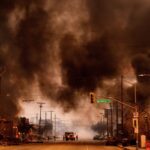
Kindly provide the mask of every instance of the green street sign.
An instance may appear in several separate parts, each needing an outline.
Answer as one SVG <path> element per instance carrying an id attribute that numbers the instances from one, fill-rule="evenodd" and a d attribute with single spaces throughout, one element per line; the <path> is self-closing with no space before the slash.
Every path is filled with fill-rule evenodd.
<path id="1" fill-rule="evenodd" d="M 110 103 L 112 101 L 109 99 L 99 99 L 98 98 L 97 103 Z"/>

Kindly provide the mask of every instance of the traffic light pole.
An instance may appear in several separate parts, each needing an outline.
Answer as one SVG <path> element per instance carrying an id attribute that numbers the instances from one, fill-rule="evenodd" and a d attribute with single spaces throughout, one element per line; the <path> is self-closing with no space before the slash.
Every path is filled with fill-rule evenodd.
<path id="1" fill-rule="evenodd" d="M 39 121 L 39 134 L 41 134 L 41 112 L 43 105 L 44 104 L 46 103 L 39 102 L 36 104 L 39 104 L 40 110 L 40 114 L 39 118 L 40 116 Z"/>
<path id="2" fill-rule="evenodd" d="M 136 101 L 136 83 L 135 85 L 135 90 L 134 88 L 135 92 L 135 96 L 134 94 L 135 98 L 135 102 L 136 106 L 131 106 L 131 105 L 121 101 L 117 99 L 115 99 L 111 97 L 106 97 L 110 99 L 111 99 L 111 100 L 119 103 L 130 108 L 131 108 L 135 110 L 135 114 L 137 114 L 136 118 L 137 120 L 137 128 L 135 132 L 137 133 L 135 133 L 136 135 L 136 150 L 138 150 L 139 138 L 138 140 L 139 136 L 139 124 L 138 126 L 139 122 L 139 118 L 138 113 L 139 115 Z"/>
<path id="3" fill-rule="evenodd" d="M 136 150 L 138 150 L 138 146 L 139 142 L 138 138 L 139 136 L 139 126 L 138 125 L 139 119 L 137 105 L 137 100 L 136 96 L 137 98 L 136 91 L 137 93 L 136 88 L 136 83 L 135 85 L 134 92 L 135 106 L 129 105 L 131 104 L 125 103 L 122 99 L 121 101 L 112 97 L 104 97 L 108 100 L 103 100 L 103 99 L 99 101 L 98 99 L 97 102 L 108 102 L 106 103 L 111 102 L 110 100 L 114 101 L 121 104 L 123 107 L 123 105 L 127 107 L 131 108 L 135 110 L 135 114 L 137 114 L 136 118 L 137 122 L 136 121 L 137 126 L 135 130 L 136 138 Z M 95 95 L 95 93 L 91 92 L 90 95 L 91 103 L 94 103 L 96 98 Z"/>
<path id="4" fill-rule="evenodd" d="M 138 150 L 139 140 L 139 116 L 137 116 L 137 121 L 138 127 L 136 135 L 137 135 L 136 138 L 136 150 Z M 137 88 L 135 83 L 134 85 L 134 94 L 135 104 L 137 104 Z M 135 110 L 138 115 L 138 109 L 136 105 L 136 110 Z"/>

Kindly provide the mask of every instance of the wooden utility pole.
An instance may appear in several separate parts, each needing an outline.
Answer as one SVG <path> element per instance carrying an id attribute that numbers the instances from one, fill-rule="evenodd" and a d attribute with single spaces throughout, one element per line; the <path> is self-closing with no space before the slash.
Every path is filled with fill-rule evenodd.
<path id="1" fill-rule="evenodd" d="M 118 138 L 118 102 L 116 102 L 116 135 Z"/>
<path id="2" fill-rule="evenodd" d="M 4 66 L 0 66 L 0 96 L 2 96 L 2 76 L 5 71 L 5 67 Z"/>
<path id="3" fill-rule="evenodd" d="M 108 113 L 109 109 L 105 109 L 106 118 L 107 122 L 107 137 L 109 137 L 109 114 Z"/>
<path id="4" fill-rule="evenodd" d="M 124 114 L 123 101 L 124 103 L 123 98 L 123 78 L 124 78 L 122 74 L 121 77 L 121 103 L 122 101 L 121 108 L 121 128 L 123 133 L 123 128 L 124 120 L 123 116 L 124 118 Z"/>
<path id="5" fill-rule="evenodd" d="M 56 139 L 56 118 L 57 120 L 56 115 L 55 113 L 54 121 L 55 125 L 54 126 L 54 142 Z"/>
<path id="6" fill-rule="evenodd" d="M 40 114 L 39 118 L 40 116 L 39 121 L 39 135 L 41 132 L 41 112 L 43 105 L 44 104 L 46 103 L 41 102 L 37 102 L 38 105 L 39 103 L 40 110 Z"/>
<path id="7" fill-rule="evenodd" d="M 113 105 L 114 104 L 110 103 L 110 114 L 111 112 L 110 116 L 111 114 L 110 118 L 111 117 L 110 121 L 111 123 L 110 122 L 111 126 L 111 136 L 113 136 Z"/>
<path id="8" fill-rule="evenodd" d="M 48 111 L 46 112 L 50 112 L 50 122 L 52 126 L 51 133 L 50 133 L 52 137 L 53 133 L 53 112 L 55 111 Z"/>

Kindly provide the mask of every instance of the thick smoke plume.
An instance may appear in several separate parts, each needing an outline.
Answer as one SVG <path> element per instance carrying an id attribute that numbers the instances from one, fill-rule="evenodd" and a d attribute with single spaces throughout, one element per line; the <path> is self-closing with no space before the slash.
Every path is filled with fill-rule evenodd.
<path id="1" fill-rule="evenodd" d="M 71 0 L 58 0 L 60 1 L 52 0 L 1 0 L 0 9 L 0 65 L 2 84 L 0 106 L 1 111 L 0 115 L 15 116 L 19 111 L 18 101 L 20 97 L 24 97 L 30 94 L 31 89 L 35 82 L 37 82 L 42 95 L 54 102 L 61 104 L 65 107 L 72 108 L 77 106 L 80 95 L 85 95 L 94 90 L 100 87 L 103 87 L 103 81 L 117 78 L 131 65 L 136 75 L 146 73 L 150 74 L 150 54 L 149 29 L 150 19 L 149 11 L 150 3 L 146 0 L 143 1 L 135 0 L 131 2 L 124 0 L 113 0 L 109 1 L 99 0 Z M 149 79 L 138 77 L 139 84 L 138 84 L 141 100 L 148 100 L 149 96 Z"/>

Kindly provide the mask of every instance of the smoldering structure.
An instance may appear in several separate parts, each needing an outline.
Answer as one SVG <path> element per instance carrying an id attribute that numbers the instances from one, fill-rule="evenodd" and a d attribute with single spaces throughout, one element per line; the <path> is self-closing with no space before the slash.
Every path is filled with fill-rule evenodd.
<path id="1" fill-rule="evenodd" d="M 131 64 L 136 76 L 142 73 L 150 73 L 150 54 L 149 29 L 150 19 L 149 11 L 150 3 L 146 0 L 143 1 L 135 0 L 131 2 L 124 0 L 112 0 L 108 2 L 103 0 L 71 0 L 73 1 L 65 0 L 44 0 L 1 0 L 0 9 L 0 68 L 6 70 L 1 74 L 2 84 L 1 82 L 2 90 L 0 104 L 0 115 L 15 116 L 19 111 L 18 99 L 30 91 L 32 83 L 37 82 L 42 93 L 45 96 L 49 99 L 65 107 L 74 108 L 78 106 L 78 100 L 82 94 L 87 94 L 91 91 L 103 86 L 103 80 L 118 78 L 124 71 L 124 69 L 128 69 L 128 64 Z M 138 77 L 139 98 L 141 103 L 149 99 L 149 87 L 150 79 Z M 58 84 L 58 77 L 60 81 Z"/>

